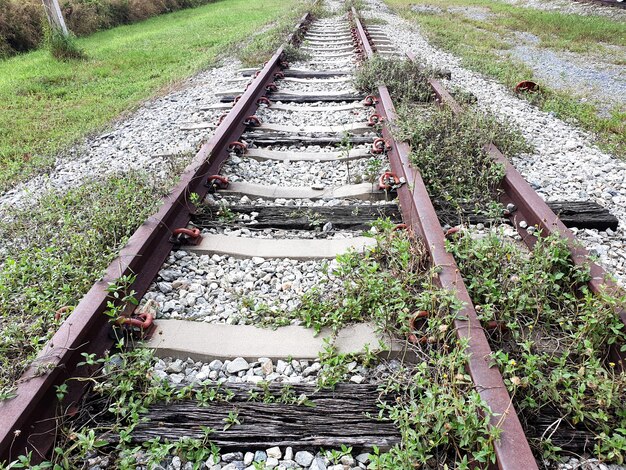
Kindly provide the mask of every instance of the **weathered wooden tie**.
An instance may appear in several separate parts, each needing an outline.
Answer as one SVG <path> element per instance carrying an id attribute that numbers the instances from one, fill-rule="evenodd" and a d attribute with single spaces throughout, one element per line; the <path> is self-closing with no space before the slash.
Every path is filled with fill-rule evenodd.
<path id="1" fill-rule="evenodd" d="M 248 215 L 253 212 L 259 213 L 255 218 L 256 223 L 249 227 L 257 229 L 273 228 L 287 230 L 314 230 L 319 229 L 325 224 L 330 222 L 336 230 L 364 230 L 371 227 L 372 222 L 380 218 L 388 218 L 397 223 L 401 222 L 400 210 L 396 204 L 387 204 L 374 206 L 354 205 L 325 207 L 264 206 L 242 205 L 229 206 L 229 210 L 236 214 L 244 214 Z M 207 212 L 195 214 L 192 220 L 195 225 L 202 228 L 208 228 L 222 225 L 217 214 L 217 206 L 213 212 L 210 208 L 202 209 Z M 246 221 L 242 221 L 242 225 L 246 225 Z"/>
<path id="2" fill-rule="evenodd" d="M 384 451 L 400 442 L 400 435 L 393 423 L 378 420 L 377 400 L 379 395 L 376 385 L 339 384 L 334 390 L 317 390 L 311 385 L 291 385 L 290 390 L 297 396 L 305 393 L 311 406 L 255 402 L 249 401 L 251 386 L 232 384 L 227 388 L 235 393 L 230 402 L 213 402 L 205 406 L 189 401 L 155 405 L 150 408 L 144 421 L 137 426 L 132 435 L 133 442 L 145 442 L 158 437 L 175 441 L 183 437 L 203 439 L 204 435 L 203 426 L 214 430 L 209 439 L 223 450 L 262 449 L 275 446 L 317 450 L 321 447 L 326 449 L 339 448 L 343 445 L 351 446 L 356 450 L 370 450 L 375 446 Z M 283 384 L 273 384 L 268 387 L 276 397 L 280 397 Z M 236 413 L 239 423 L 227 428 L 225 424 L 232 413 Z M 263 396 L 263 391 L 257 387 L 258 392 Z"/>

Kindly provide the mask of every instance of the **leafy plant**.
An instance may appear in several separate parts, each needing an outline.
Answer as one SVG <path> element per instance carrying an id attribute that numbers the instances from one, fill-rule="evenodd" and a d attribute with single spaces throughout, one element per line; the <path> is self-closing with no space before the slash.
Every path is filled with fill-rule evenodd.
<path id="1" fill-rule="evenodd" d="M 232 410 L 228 412 L 228 416 L 223 420 L 225 424 L 223 430 L 225 431 L 229 429 L 236 424 L 239 425 L 241 424 L 241 420 L 239 418 L 239 414 L 238 410 Z"/>
<path id="2" fill-rule="evenodd" d="M 225 203 L 220 203 L 219 209 L 217 213 L 218 219 L 221 222 L 226 223 L 230 223 L 237 220 L 237 214 L 230 209 Z"/>
<path id="3" fill-rule="evenodd" d="M 414 312 L 414 296 L 421 288 L 421 284 L 426 274 L 427 257 L 425 248 L 413 235 L 405 231 L 391 232 L 394 224 L 387 220 L 381 220 L 374 223 L 378 231 L 376 247 L 364 253 L 348 252 L 337 257 L 337 265 L 324 279 L 322 286 L 309 290 L 303 297 L 300 307 L 293 313 L 294 317 L 301 319 L 306 327 L 312 327 L 318 332 L 324 327 L 329 327 L 336 331 L 350 322 L 373 320 L 383 329 L 402 328 L 411 312 Z"/>
<path id="4" fill-rule="evenodd" d="M 582 429 L 594 435 L 596 440 L 593 453 L 604 459 L 621 463 L 626 456 L 624 445 L 626 441 L 626 374 L 606 359 L 611 345 L 626 350 L 626 331 L 616 311 L 626 302 L 626 297 L 617 297 L 606 292 L 598 295 L 589 291 L 585 282 L 590 278 L 588 268 L 574 265 L 565 241 L 557 237 L 539 237 L 531 253 L 522 250 L 513 243 L 495 235 L 475 240 L 465 234 L 448 246 L 454 254 L 476 308 L 483 322 L 498 322 L 502 327 L 489 336 L 494 354 L 493 361 L 501 370 L 516 407 L 530 421 L 548 409 L 554 409 L 562 421 L 562 426 Z M 545 433 L 537 443 L 545 457 L 554 458 L 562 450 L 552 442 L 553 433 Z"/>

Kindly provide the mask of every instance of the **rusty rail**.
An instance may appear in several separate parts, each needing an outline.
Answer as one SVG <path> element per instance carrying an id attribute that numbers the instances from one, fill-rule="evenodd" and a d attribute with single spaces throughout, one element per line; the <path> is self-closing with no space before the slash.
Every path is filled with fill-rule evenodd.
<path id="1" fill-rule="evenodd" d="M 205 184 L 208 175 L 216 174 L 228 155 L 228 146 L 242 134 L 245 128 L 244 120 L 258 108 L 257 100 L 266 94 L 265 86 L 274 81 L 274 74 L 281 70 L 282 47 L 280 47 L 256 77 L 216 130 L 214 136 L 204 144 L 181 176 L 180 182 L 164 200 L 162 207 L 136 231 L 117 257 L 109 266 L 103 278 L 95 284 L 81 300 L 72 313 L 62 324 L 35 361 L 19 380 L 15 398 L 0 402 L 0 462 L 10 462 L 12 457 L 32 451 L 34 460 L 44 459 L 55 440 L 58 421 L 72 415 L 85 388 L 77 381 L 69 381 L 69 390 L 62 404 L 58 407 L 54 386 L 62 384 L 69 377 L 86 377 L 97 371 L 93 366 L 77 366 L 83 352 L 101 354 L 113 346 L 107 317 L 103 313 L 107 307 L 108 295 L 107 286 L 126 274 L 136 276 L 132 288 L 139 298 L 146 292 L 174 245 L 170 240 L 174 230 L 186 226 L 195 210 L 189 196 L 196 192 L 202 199 L 209 189 Z M 305 14 L 288 38 L 288 43 L 299 43 L 299 32 L 311 22 L 311 14 Z"/>
<path id="2" fill-rule="evenodd" d="M 384 117 L 383 137 L 389 145 L 388 155 L 392 171 L 406 180 L 406 184 L 397 189 L 404 222 L 412 227 L 423 240 L 430 253 L 434 265 L 440 268 L 437 279 L 439 286 L 453 291 L 464 306 L 455 322 L 457 337 L 467 339 L 470 356 L 468 363 L 468 369 L 477 390 L 494 414 L 492 424 L 502 430 L 501 437 L 495 444 L 495 449 L 498 467 L 503 470 L 530 470 L 538 468 L 534 457 L 499 370 L 490 365 L 491 350 L 484 331 L 463 281 L 453 256 L 446 251 L 444 234 L 420 173 L 409 161 L 409 145 L 403 142 L 397 142 L 392 135 L 390 126 L 396 118 L 395 110 L 386 86 L 380 86 L 379 91 L 379 101 L 376 107 L 377 113 Z M 367 42 L 363 27 L 354 8 L 352 15 L 362 41 Z"/>

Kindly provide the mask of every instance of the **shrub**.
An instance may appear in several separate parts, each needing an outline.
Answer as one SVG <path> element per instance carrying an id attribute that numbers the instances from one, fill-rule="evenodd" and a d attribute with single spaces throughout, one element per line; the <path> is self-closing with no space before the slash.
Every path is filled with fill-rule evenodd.
<path id="1" fill-rule="evenodd" d="M 129 0 L 129 20 L 132 22 L 141 21 L 153 16 L 169 11 L 168 7 L 166 4 L 165 0 Z"/>
<path id="2" fill-rule="evenodd" d="M 33 0 L 27 0 L 16 2 L 9 0 L 0 0 L 0 57 L 6 56 L 36 48 L 42 41 L 43 10 L 40 3 Z"/>
<path id="3" fill-rule="evenodd" d="M 76 60 L 85 58 L 84 54 L 77 45 L 73 34 L 65 35 L 56 29 L 48 28 L 46 30 L 46 39 L 47 45 L 52 55 L 56 58 L 62 60 Z"/>
<path id="4" fill-rule="evenodd" d="M 426 69 L 414 62 L 409 60 L 381 58 L 378 54 L 371 59 L 367 61 L 356 71 L 354 82 L 356 88 L 369 94 L 378 94 L 378 86 L 386 85 L 390 94 L 396 103 L 415 102 L 427 102 L 432 101 L 434 97 L 433 92 L 428 80 L 436 74 L 434 70 Z"/>
<path id="5" fill-rule="evenodd" d="M 492 117 L 476 109 L 455 116 L 449 109 L 432 109 L 427 112 L 423 109 L 403 106 L 398 109 L 398 137 L 408 142 L 411 147 L 411 160 L 419 169 L 431 196 L 435 200 L 438 210 L 462 211 L 463 204 L 473 204 L 476 210 L 486 210 L 496 202 L 498 187 L 504 172 L 502 165 L 495 162 L 485 149 L 486 145 L 493 142 L 509 157 L 531 150 L 520 134 L 509 126 L 498 122 Z"/>
<path id="6" fill-rule="evenodd" d="M 104 22 L 104 18 L 97 4 L 93 3 L 85 3 L 79 2 L 72 5 L 69 4 L 63 8 L 63 12 L 67 27 L 75 34 L 79 36 L 87 35 L 104 27 L 108 27 L 110 23 L 107 18 Z"/>

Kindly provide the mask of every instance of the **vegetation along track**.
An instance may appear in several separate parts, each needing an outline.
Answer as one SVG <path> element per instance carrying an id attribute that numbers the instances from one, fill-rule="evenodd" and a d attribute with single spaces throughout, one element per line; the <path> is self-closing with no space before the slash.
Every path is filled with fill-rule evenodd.
<path id="1" fill-rule="evenodd" d="M 223 117 L 160 210 L 137 231 L 103 278 L 64 319 L 58 331 L 17 385 L 15 398 L 1 402 L 0 452 L 4 461 L 51 460 L 61 466 L 128 468 L 160 464 L 181 468 L 181 458 L 196 467 L 309 468 L 411 468 L 415 465 L 528 469 L 543 466 L 546 433 L 556 439 L 563 432 L 549 420 L 532 420 L 520 411 L 534 395 L 521 393 L 542 378 L 515 376 L 516 349 L 505 347 L 517 318 L 488 317 L 499 304 L 488 302 L 471 272 L 486 267 L 471 256 L 481 248 L 459 227 L 443 229 L 441 220 L 451 217 L 448 204 L 432 199 L 433 181 L 423 179 L 402 133 L 414 144 L 403 126 L 411 112 L 405 101 L 396 113 L 392 100 L 403 100 L 398 82 L 376 83 L 371 96 L 353 88 L 352 75 L 359 62 L 370 68 L 382 56 L 396 56 L 374 24 L 366 29 L 353 8 L 348 16 L 339 14 L 314 20 L 307 14 L 289 40 L 261 69 L 246 69 L 222 95 Z M 483 150 L 500 171 L 491 213 L 466 207 L 459 217 L 485 217 L 494 225 L 512 225 L 525 245 L 550 258 L 554 246 L 561 250 L 557 262 L 576 275 L 573 285 L 555 283 L 553 287 L 574 289 L 572 303 L 587 290 L 610 303 L 599 329 L 616 332 L 598 339 L 602 363 L 596 371 L 610 370 L 616 382 L 621 375 L 624 313 L 615 288 L 548 205 L 541 200 L 492 143 Z M 436 103 L 454 116 L 465 112 L 430 71 L 418 71 L 425 92 L 419 110 Z M 619 445 L 594 448 L 585 427 L 577 426 L 572 451 L 598 451 L 619 462 Z M 541 406 L 535 418 L 549 412 Z M 409 70 L 420 69 L 406 60 Z"/>

